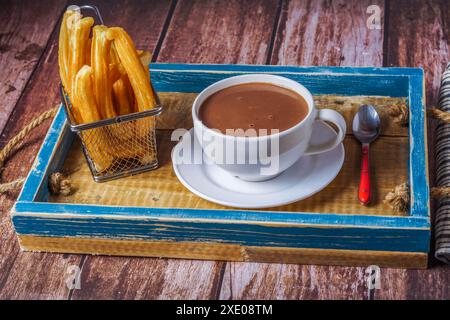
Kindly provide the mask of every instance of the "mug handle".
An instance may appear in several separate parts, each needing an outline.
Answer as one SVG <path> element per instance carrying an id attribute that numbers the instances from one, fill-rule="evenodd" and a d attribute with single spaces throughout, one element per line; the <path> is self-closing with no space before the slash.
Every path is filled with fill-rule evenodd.
<path id="1" fill-rule="evenodd" d="M 345 136 L 346 132 L 346 124 L 345 120 L 341 114 L 334 110 L 330 109 L 319 109 L 317 113 L 315 121 L 327 121 L 333 123 L 337 127 L 338 131 L 337 136 L 330 140 L 326 142 L 319 145 L 310 145 L 304 154 L 307 155 L 312 155 L 321 153 L 329 151 L 333 149 L 339 145 L 343 140 Z"/>

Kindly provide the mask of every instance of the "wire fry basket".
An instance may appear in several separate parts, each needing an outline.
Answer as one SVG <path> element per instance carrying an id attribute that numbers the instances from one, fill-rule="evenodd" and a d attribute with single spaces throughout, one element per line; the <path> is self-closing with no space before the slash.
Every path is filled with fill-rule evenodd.
<path id="1" fill-rule="evenodd" d="M 78 135 L 82 143 L 82 148 L 94 180 L 99 183 L 155 169 L 158 167 L 156 140 L 156 117 L 163 111 L 158 97 L 150 82 L 158 106 L 149 110 L 123 115 L 86 124 L 77 124 L 72 113 L 73 109 L 69 98 L 62 85 L 60 85 L 60 93 L 71 131 Z M 101 14 L 97 7 L 90 5 L 74 6 L 79 9 L 93 12 L 95 17 L 100 24 L 104 24 Z"/>
<path id="2" fill-rule="evenodd" d="M 156 140 L 156 118 L 163 110 L 157 97 L 158 106 L 150 110 L 120 116 L 91 123 L 76 125 L 72 113 L 72 106 L 69 99 L 62 86 L 60 88 L 62 100 L 69 123 L 71 131 L 76 133 L 79 137 L 82 143 L 82 147 L 94 180 L 97 182 L 103 182 L 155 169 L 158 167 Z"/>

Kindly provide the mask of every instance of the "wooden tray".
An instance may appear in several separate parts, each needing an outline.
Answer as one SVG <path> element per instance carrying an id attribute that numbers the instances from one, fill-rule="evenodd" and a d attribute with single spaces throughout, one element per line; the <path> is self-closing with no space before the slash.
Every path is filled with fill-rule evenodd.
<path id="1" fill-rule="evenodd" d="M 412 268 L 426 268 L 430 237 L 430 220 L 423 71 L 415 68 L 366 68 L 217 65 L 154 64 L 150 66 L 152 81 L 161 98 L 165 111 L 158 121 L 158 147 L 160 166 L 158 170 L 118 180 L 100 184 L 93 181 L 78 141 L 68 128 L 62 108 L 55 118 L 13 211 L 12 219 L 23 250 L 96 254 L 295 263 L 349 265 L 370 265 Z M 356 198 L 359 179 L 360 146 L 349 132 L 345 140 L 345 163 L 339 175 L 327 188 L 310 198 L 289 205 L 263 210 L 238 210 L 210 203 L 192 194 L 179 183 L 172 169 L 169 152 L 175 143 L 170 141 L 171 129 L 192 127 L 190 113 L 192 102 L 198 92 L 214 82 L 227 77 L 245 73 L 268 73 L 277 74 L 299 81 L 313 93 L 317 106 L 337 109 L 345 116 L 349 129 L 354 113 L 361 104 L 370 103 L 376 106 L 382 118 L 382 135 L 373 145 L 371 152 L 373 189 L 375 193 L 373 204 L 367 208 L 359 205 Z M 397 185 L 408 180 L 411 188 L 411 208 L 408 214 L 396 214 L 382 201 L 385 195 Z M 54 196 L 49 194 L 47 183 L 49 174 L 61 170 L 69 173 L 77 189 L 72 196 Z M 399 102 L 410 107 L 409 127 L 403 127 L 395 123 L 386 110 Z"/>

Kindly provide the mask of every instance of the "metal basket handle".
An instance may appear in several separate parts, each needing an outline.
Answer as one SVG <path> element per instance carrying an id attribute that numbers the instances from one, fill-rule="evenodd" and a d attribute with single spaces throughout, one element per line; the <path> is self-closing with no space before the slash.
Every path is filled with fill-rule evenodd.
<path id="1" fill-rule="evenodd" d="M 69 98 L 61 83 L 60 86 L 60 93 L 61 97 L 69 122 L 70 127 L 73 132 L 78 132 L 91 129 L 109 125 L 118 123 L 123 122 L 135 120 L 145 117 L 156 116 L 160 115 L 163 111 L 160 100 L 157 93 L 154 89 L 152 84 L 150 83 L 152 91 L 153 91 L 156 98 L 157 105 L 153 108 L 148 110 L 117 116 L 113 118 L 103 119 L 95 122 L 83 124 L 76 124 L 73 117 L 72 110 L 72 106 Z M 104 24 L 104 21 L 100 13 L 100 11 L 96 6 L 92 5 L 69 5 L 66 10 L 75 10 L 73 11 L 88 10 L 93 11 L 101 24 Z"/>
<path id="2" fill-rule="evenodd" d="M 74 5 L 69 5 L 66 10 L 75 10 L 73 11 L 88 10 L 93 11 L 101 24 L 104 25 L 104 21 L 101 15 L 100 11 L 96 6 L 92 5 L 80 5 L 82 6 Z"/>

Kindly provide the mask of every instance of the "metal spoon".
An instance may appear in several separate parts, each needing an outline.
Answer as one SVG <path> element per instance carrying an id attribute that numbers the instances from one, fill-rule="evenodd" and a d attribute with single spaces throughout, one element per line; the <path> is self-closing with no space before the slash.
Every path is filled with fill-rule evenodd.
<path id="1" fill-rule="evenodd" d="M 361 163 L 360 182 L 358 196 L 359 201 L 363 205 L 368 205 L 371 199 L 369 164 L 369 146 L 378 136 L 380 132 L 380 118 L 375 108 L 371 105 L 362 105 L 356 114 L 353 120 L 352 128 L 354 136 L 362 143 L 362 156 Z"/>

